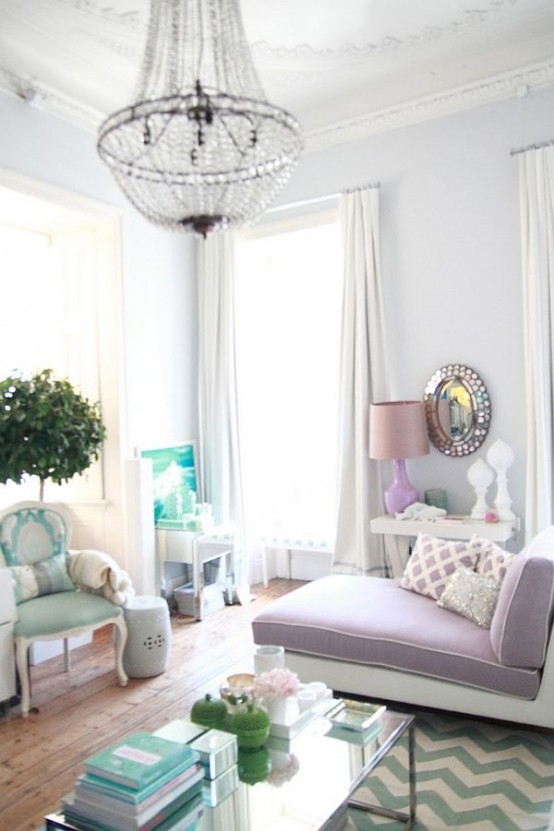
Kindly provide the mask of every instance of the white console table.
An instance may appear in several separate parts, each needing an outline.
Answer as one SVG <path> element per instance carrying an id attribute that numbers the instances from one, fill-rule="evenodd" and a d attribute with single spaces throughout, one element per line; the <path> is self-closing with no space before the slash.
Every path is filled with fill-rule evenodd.
<path id="1" fill-rule="evenodd" d="M 435 519 L 402 520 L 389 515 L 385 515 L 371 520 L 370 529 L 372 533 L 388 535 L 387 546 L 387 551 L 393 570 L 393 577 L 401 576 L 408 560 L 410 539 L 422 533 L 453 540 L 468 540 L 475 534 L 498 543 L 505 543 L 516 535 L 519 525 L 518 520 L 489 523 L 469 517 L 456 518 L 447 516 Z"/>
<path id="2" fill-rule="evenodd" d="M 168 529 L 156 528 L 157 553 L 160 569 L 165 562 L 183 563 L 192 567 L 192 590 L 194 606 L 194 616 L 196 620 L 201 620 L 204 613 L 203 593 L 205 588 L 204 571 L 205 564 L 216 560 L 223 562 L 225 577 L 234 570 L 233 554 L 234 550 L 233 541 L 228 539 L 218 539 L 214 536 L 200 532 L 177 529 Z M 222 598 L 221 605 L 225 604 Z"/>

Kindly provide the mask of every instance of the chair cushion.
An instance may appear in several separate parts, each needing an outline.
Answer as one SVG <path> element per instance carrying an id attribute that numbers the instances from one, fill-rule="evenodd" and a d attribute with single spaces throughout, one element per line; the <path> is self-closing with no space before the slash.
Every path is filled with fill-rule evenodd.
<path id="1" fill-rule="evenodd" d="M 550 632 L 554 597 L 554 561 L 544 557 L 527 557 L 520 554 L 509 568 L 501 585 L 497 606 L 492 620 L 490 632 L 491 645 L 499 661 L 505 666 L 531 668 L 539 668 L 543 666 Z"/>
<path id="2" fill-rule="evenodd" d="M 73 629 L 94 627 L 123 614 L 123 609 L 102 597 L 84 592 L 72 591 L 38 597 L 18 605 L 17 609 L 18 619 L 14 626 L 14 637 L 47 637 Z"/>
<path id="3" fill-rule="evenodd" d="M 57 554 L 65 553 L 67 545 L 67 531 L 64 519 L 59 513 L 46 507 L 19 508 L 3 518 L 1 525 L 0 547 L 7 566 L 15 566 L 32 564 L 46 559 Z"/>
<path id="4" fill-rule="evenodd" d="M 65 553 L 60 553 L 39 562 L 33 564 L 18 566 L 14 566 L 10 568 L 16 603 L 24 602 L 36 597 L 60 592 L 75 591 L 75 587 L 69 575 Z"/>

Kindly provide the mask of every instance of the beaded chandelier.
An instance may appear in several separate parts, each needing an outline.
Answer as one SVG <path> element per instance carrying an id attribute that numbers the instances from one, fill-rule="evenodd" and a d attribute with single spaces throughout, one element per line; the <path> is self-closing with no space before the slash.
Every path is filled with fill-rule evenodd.
<path id="1" fill-rule="evenodd" d="M 267 102 L 246 42 L 238 0 L 151 0 L 149 28 L 135 102 L 109 116 L 99 127 L 98 152 L 129 200 L 148 220 L 171 229 L 196 232 L 206 236 L 210 231 L 249 224 L 261 215 L 285 183 L 297 161 L 303 145 L 300 126 L 291 114 Z"/>

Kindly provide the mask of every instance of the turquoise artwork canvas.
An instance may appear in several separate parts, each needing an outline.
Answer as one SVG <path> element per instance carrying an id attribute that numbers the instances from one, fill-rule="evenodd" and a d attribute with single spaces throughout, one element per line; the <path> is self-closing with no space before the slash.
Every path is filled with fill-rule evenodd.
<path id="1" fill-rule="evenodd" d="M 170 447 L 141 450 L 141 456 L 152 461 L 153 474 L 154 518 L 157 525 L 166 527 L 179 522 L 185 517 L 194 515 L 197 503 L 202 502 L 196 461 L 195 442 L 187 441 Z"/>

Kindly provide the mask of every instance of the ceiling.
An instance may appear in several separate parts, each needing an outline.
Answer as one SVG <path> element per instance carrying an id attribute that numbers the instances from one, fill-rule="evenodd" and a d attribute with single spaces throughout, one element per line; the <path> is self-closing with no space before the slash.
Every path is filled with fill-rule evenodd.
<path id="1" fill-rule="evenodd" d="M 554 0 L 325 0 L 242 0 L 244 25 L 268 100 L 293 112 L 305 129 L 308 150 L 500 99 L 520 95 L 554 83 Z M 101 118 L 131 102 L 145 38 L 149 0 L 0 0 L 0 88 L 95 132 Z"/>

